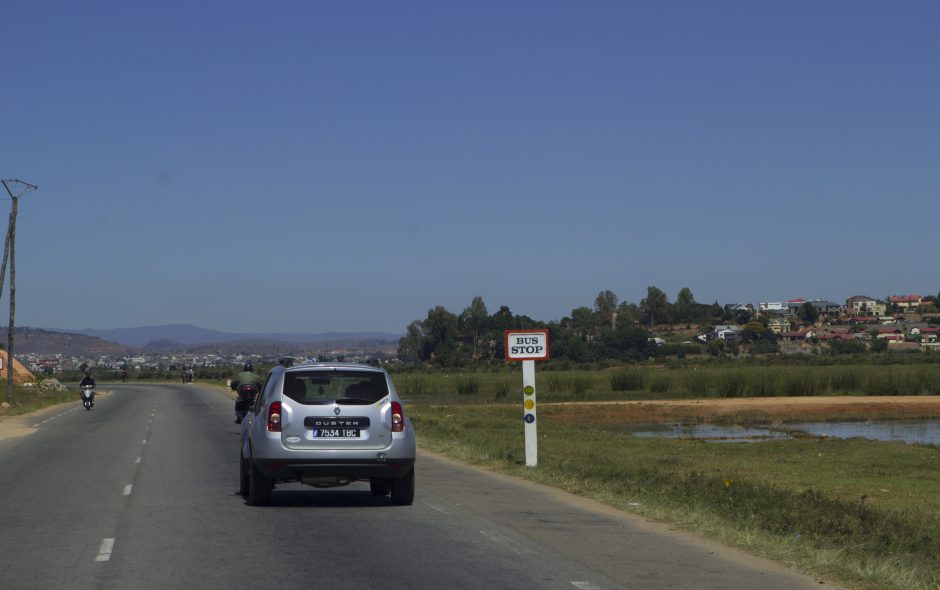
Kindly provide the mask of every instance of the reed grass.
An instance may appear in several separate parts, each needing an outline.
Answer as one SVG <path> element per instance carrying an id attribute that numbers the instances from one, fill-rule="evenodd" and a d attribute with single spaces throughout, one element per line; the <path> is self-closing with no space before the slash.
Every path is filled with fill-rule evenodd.
<path id="1" fill-rule="evenodd" d="M 557 401 L 661 398 L 730 397 L 807 396 L 830 395 L 940 395 L 940 367 L 911 365 L 807 366 L 781 366 L 678 367 L 633 366 L 610 369 L 551 371 L 538 372 L 536 378 L 540 393 L 546 400 Z M 504 383 L 517 382 L 521 388 L 521 371 L 506 370 L 498 372 L 430 373 L 410 373 L 393 376 L 400 391 L 409 397 L 447 399 L 449 391 L 454 391 L 459 383 L 464 393 L 469 386 L 467 381 L 475 381 L 479 392 L 501 399 L 509 394 Z"/>

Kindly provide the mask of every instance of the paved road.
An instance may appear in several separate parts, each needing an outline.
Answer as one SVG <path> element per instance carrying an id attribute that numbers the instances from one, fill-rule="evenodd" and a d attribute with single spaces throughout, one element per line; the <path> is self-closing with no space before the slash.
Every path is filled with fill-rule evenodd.
<path id="1" fill-rule="evenodd" d="M 0 588 L 313 588 L 512 589 L 529 588 L 571 590 L 690 588 L 700 589 L 757 588 L 764 590 L 832 587 L 772 564 L 685 536 L 550 489 L 469 468 L 422 452 L 418 460 L 416 501 L 412 507 L 392 507 L 387 499 L 373 497 L 364 483 L 337 490 L 316 490 L 298 485 L 278 487 L 268 508 L 249 508 L 237 494 L 238 426 L 232 423 L 232 402 L 219 391 L 183 384 L 106 386 L 99 389 L 113 391 L 87 413 L 78 406 L 58 407 L 33 419 L 34 434 L 0 440 Z"/>

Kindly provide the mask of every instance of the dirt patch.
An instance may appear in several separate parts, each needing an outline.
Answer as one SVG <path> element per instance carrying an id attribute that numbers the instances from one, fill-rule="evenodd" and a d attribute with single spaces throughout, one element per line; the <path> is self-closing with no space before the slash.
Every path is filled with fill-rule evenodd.
<path id="1" fill-rule="evenodd" d="M 592 423 L 622 424 L 627 423 L 666 423 L 671 422 L 694 423 L 730 423 L 802 421 L 810 418 L 815 421 L 940 418 L 940 396 L 847 396 L 843 397 L 783 397 L 723 399 L 558 403 L 540 404 L 540 414 L 551 419 L 590 419 Z"/>

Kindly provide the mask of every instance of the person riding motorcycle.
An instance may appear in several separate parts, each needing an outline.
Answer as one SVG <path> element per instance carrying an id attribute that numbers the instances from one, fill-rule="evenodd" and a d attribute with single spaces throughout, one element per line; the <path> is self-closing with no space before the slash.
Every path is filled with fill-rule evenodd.
<path id="1" fill-rule="evenodd" d="M 85 377 L 81 381 L 79 385 L 80 386 L 80 390 L 84 390 L 85 387 L 89 387 L 93 388 L 97 385 L 94 379 L 93 379 L 89 370 L 85 370 Z M 90 403 L 92 407 L 94 404 L 93 399 L 93 394 Z"/>
<path id="2" fill-rule="evenodd" d="M 255 395 L 259 392 L 263 382 L 262 378 L 253 372 L 253 367 L 251 362 L 246 362 L 244 366 L 244 370 L 233 378 L 230 385 L 232 390 L 237 392 L 238 396 L 235 403 L 235 412 L 236 414 L 235 423 L 240 424 L 244 416 L 247 412 L 254 400 Z"/>

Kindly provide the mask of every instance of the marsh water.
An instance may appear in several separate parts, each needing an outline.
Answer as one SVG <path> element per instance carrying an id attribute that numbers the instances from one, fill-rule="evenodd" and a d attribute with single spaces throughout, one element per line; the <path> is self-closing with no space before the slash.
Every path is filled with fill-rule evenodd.
<path id="1" fill-rule="evenodd" d="M 771 440 L 783 440 L 794 438 L 794 433 L 818 437 L 845 438 L 861 437 L 873 440 L 940 445 L 940 420 L 919 420 L 912 421 L 809 422 L 789 423 L 775 427 L 703 424 L 657 424 L 631 425 L 626 428 L 628 433 L 636 437 L 689 439 L 718 443 L 750 443 Z"/>

